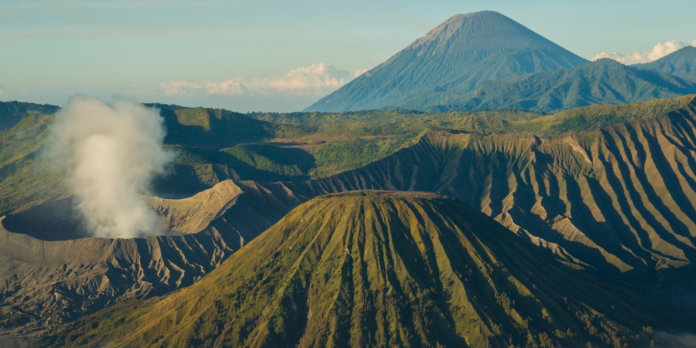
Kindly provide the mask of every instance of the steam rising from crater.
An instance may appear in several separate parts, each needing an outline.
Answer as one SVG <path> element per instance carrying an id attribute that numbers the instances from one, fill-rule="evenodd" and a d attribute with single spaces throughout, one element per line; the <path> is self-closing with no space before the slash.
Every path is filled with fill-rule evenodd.
<path id="1" fill-rule="evenodd" d="M 70 99 L 66 107 L 57 113 L 48 145 L 48 155 L 63 166 L 67 165 L 67 181 L 76 199 L 76 207 L 83 217 L 90 234 L 100 237 L 130 238 L 163 233 L 161 218 L 148 208 L 140 195 L 149 193 L 149 186 L 154 176 L 163 173 L 165 165 L 174 158 L 174 154 L 163 149 L 162 145 L 166 131 L 163 126 L 163 120 L 157 109 L 148 108 L 130 101 L 118 101 L 110 105 L 86 96 L 75 96 Z"/>

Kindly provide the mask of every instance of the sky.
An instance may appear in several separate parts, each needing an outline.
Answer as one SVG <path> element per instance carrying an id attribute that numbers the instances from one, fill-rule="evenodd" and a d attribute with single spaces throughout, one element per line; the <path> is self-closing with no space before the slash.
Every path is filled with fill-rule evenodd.
<path id="1" fill-rule="evenodd" d="M 252 1 L 112 0 L 70 1 L 0 0 L 0 99 L 64 105 L 72 94 L 84 94 L 108 101 L 124 98 L 136 101 L 225 108 L 236 111 L 298 111 L 387 59 L 453 15 L 484 10 L 497 11 L 584 58 L 610 57 L 626 64 L 648 61 L 696 41 L 696 0 L 631 1 L 518 1 L 506 0 L 470 1 L 430 0 L 370 1 L 260 0 Z"/>

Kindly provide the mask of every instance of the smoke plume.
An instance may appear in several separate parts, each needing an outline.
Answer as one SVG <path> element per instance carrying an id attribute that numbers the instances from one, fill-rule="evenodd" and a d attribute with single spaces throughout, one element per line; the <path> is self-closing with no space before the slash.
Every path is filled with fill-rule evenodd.
<path id="1" fill-rule="evenodd" d="M 161 217 L 151 211 L 139 195 L 147 194 L 153 176 L 163 173 L 165 165 L 174 158 L 174 154 L 163 149 L 162 144 L 166 132 L 159 111 L 128 101 L 120 101 L 108 105 L 96 99 L 84 96 L 74 96 L 56 115 L 48 148 L 48 155 L 63 166 L 67 165 L 68 175 L 67 179 L 76 201 L 76 207 L 83 217 L 90 234 L 101 237 L 130 238 L 163 233 Z"/>

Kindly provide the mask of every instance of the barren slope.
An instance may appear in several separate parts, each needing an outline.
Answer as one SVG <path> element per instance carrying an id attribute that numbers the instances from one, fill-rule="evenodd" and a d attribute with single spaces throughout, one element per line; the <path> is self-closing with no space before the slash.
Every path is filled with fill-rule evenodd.
<path id="1" fill-rule="evenodd" d="M 85 231 L 81 229 L 69 198 L 46 202 L 21 212 L 2 217 L 0 229 L 0 307 L 0 339 L 5 335 L 26 336 L 65 321 L 73 319 L 123 300 L 160 295 L 191 284 L 215 268 L 231 254 L 281 218 L 288 211 L 299 203 L 296 199 L 256 188 L 252 183 L 241 188 L 230 181 L 226 181 L 193 197 L 180 200 L 169 200 L 155 197 L 145 198 L 149 203 L 165 220 L 172 231 L 172 235 L 130 239 L 85 238 Z"/>

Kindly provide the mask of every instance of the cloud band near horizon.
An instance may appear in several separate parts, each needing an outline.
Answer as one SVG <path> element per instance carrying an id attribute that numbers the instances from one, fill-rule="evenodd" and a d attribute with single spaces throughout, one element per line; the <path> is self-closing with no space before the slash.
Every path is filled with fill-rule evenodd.
<path id="1" fill-rule="evenodd" d="M 247 77 L 241 76 L 226 80 L 206 80 L 196 81 L 174 80 L 159 84 L 166 97 L 183 96 L 210 95 L 238 96 L 251 95 L 261 95 L 265 96 L 276 95 L 323 96 L 341 87 L 368 70 L 360 69 L 353 73 L 337 68 L 330 64 L 316 63 L 306 67 L 299 67 L 282 76 L 260 77 Z"/>
<path id="2" fill-rule="evenodd" d="M 623 55 L 616 52 L 610 53 L 602 52 L 589 60 L 594 61 L 604 58 L 609 58 L 617 61 L 625 65 L 631 65 L 635 64 L 648 63 L 659 59 L 670 54 L 690 45 L 696 47 L 696 40 L 695 40 L 689 44 L 676 40 L 673 40 L 656 44 L 652 49 L 627 55 Z"/>

